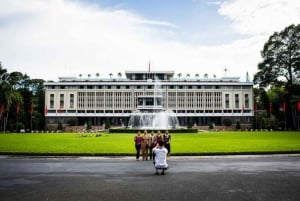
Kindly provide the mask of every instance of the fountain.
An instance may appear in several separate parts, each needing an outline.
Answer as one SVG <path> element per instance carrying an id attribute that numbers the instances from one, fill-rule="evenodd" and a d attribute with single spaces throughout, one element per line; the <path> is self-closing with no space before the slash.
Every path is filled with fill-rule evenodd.
<path id="1" fill-rule="evenodd" d="M 148 130 L 163 130 L 174 129 L 179 127 L 178 119 L 173 111 L 165 111 L 165 110 L 153 112 L 149 113 L 150 112 L 142 112 L 138 110 L 131 115 L 129 122 L 129 128 L 143 129 Z"/>
<path id="2" fill-rule="evenodd" d="M 160 82 L 156 78 L 154 86 L 154 93 L 150 95 L 142 95 L 137 97 L 137 110 L 131 114 L 128 125 L 129 128 L 148 130 L 163 130 L 174 129 L 179 128 L 179 123 L 176 114 L 171 110 L 164 110 L 164 95 L 162 94 L 162 90 Z"/>

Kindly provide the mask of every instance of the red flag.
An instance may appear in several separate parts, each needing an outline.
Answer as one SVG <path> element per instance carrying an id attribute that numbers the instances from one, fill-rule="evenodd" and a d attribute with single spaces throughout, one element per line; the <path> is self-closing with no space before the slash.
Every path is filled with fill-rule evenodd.
<path id="1" fill-rule="evenodd" d="M 283 103 L 282 111 L 285 113 L 286 111 L 286 102 Z"/>
<path id="2" fill-rule="evenodd" d="M 245 109 L 244 105 L 242 105 L 242 113 L 244 113 Z"/>
<path id="3" fill-rule="evenodd" d="M 61 105 L 58 110 L 58 113 L 61 113 L 62 111 Z"/>
<path id="4" fill-rule="evenodd" d="M 258 108 L 258 106 L 255 102 L 254 109 L 254 111 L 257 112 Z"/>
<path id="5" fill-rule="evenodd" d="M 20 109 L 20 105 L 18 104 L 17 103 L 16 109 L 16 113 L 19 114 Z"/>
<path id="6" fill-rule="evenodd" d="M 269 113 L 272 113 L 272 103 L 270 103 L 269 106 Z"/>
<path id="7" fill-rule="evenodd" d="M 300 113 L 300 100 L 297 104 L 297 109 Z"/>
<path id="8" fill-rule="evenodd" d="M 30 114 L 32 114 L 34 109 L 33 106 L 33 104 L 31 104 L 30 109 Z"/>
<path id="9" fill-rule="evenodd" d="M 47 105 L 45 106 L 44 115 L 47 115 L 48 111 Z"/>

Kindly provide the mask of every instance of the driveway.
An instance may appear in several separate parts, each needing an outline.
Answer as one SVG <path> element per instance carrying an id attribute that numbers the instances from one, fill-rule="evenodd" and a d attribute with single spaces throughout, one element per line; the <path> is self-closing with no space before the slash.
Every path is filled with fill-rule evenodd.
<path id="1" fill-rule="evenodd" d="M 171 157 L 169 161 L 170 167 L 165 175 L 156 175 L 151 161 L 137 161 L 132 157 L 111 158 L 91 157 L 45 157 L 20 157 L 0 156 L 0 201 L 41 201 L 45 200 L 58 201 L 118 201 L 146 201 L 150 200 L 169 201 L 197 201 L 201 200 L 218 201 L 235 201 L 247 200 L 252 201 L 256 200 L 267 201 L 295 201 L 300 199 L 300 155 L 276 155 L 274 156 L 240 156 L 218 157 Z"/>

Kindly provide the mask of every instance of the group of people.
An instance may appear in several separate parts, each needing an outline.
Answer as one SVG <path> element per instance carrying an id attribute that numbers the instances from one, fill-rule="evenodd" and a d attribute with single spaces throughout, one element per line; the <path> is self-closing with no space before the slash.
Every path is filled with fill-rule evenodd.
<path id="1" fill-rule="evenodd" d="M 142 155 L 142 160 L 148 160 L 148 158 L 153 161 L 154 165 L 156 169 L 156 174 L 158 174 L 158 170 L 160 169 L 162 170 L 162 174 L 164 174 L 164 172 L 168 167 L 168 165 L 166 161 L 168 155 L 169 157 L 170 155 L 171 148 L 170 144 L 171 140 L 171 136 L 167 130 L 162 136 L 161 131 L 157 131 L 156 135 L 153 130 L 149 136 L 146 130 L 142 135 L 140 131 L 138 131 L 138 132 L 134 138 L 135 147 L 136 151 L 136 160 L 140 160 L 140 155 Z"/>

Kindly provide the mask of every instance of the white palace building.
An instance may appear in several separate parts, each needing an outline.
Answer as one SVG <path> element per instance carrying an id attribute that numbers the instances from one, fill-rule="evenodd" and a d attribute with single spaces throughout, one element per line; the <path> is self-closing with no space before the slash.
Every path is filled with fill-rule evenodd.
<path id="1" fill-rule="evenodd" d="M 58 82 L 46 82 L 45 87 L 46 123 L 48 127 L 56 127 L 60 121 L 64 126 L 72 118 L 77 118 L 78 125 L 84 125 L 87 121 L 91 122 L 93 126 L 102 126 L 105 122 L 109 121 L 112 126 L 127 126 L 132 113 L 138 110 L 151 109 L 156 104 L 154 100 L 158 93 L 161 98 L 160 106 L 165 110 L 172 110 L 178 118 L 180 126 L 186 126 L 190 121 L 195 126 L 207 126 L 212 123 L 221 126 L 225 118 L 230 119 L 234 126 L 238 120 L 243 125 L 251 126 L 251 121 L 254 115 L 253 102 L 253 83 L 249 81 L 241 82 L 238 77 L 209 78 L 189 77 L 183 78 L 174 76 L 174 71 L 125 71 L 125 78 L 99 78 L 101 77 L 91 78 L 61 77 Z"/>

